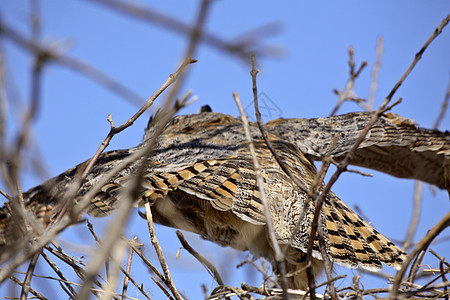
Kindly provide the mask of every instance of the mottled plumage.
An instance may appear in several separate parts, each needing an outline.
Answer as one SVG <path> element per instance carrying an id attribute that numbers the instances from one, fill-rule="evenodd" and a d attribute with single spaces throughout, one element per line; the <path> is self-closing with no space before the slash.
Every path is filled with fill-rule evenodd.
<path id="1" fill-rule="evenodd" d="M 146 201 L 150 201 L 155 222 L 168 226 L 191 231 L 221 245 L 249 251 L 256 256 L 263 256 L 273 261 L 274 254 L 268 241 L 261 197 L 257 187 L 253 165 L 241 121 L 228 115 L 206 111 L 198 114 L 179 116 L 172 119 L 157 138 L 153 153 L 146 161 L 139 159 L 120 171 L 95 197 L 85 211 L 92 216 L 107 216 L 117 207 L 121 190 L 129 182 L 139 165 L 145 164 L 144 176 L 136 203 L 140 206 Z M 373 127 L 351 160 L 352 164 L 374 169 L 399 177 L 416 178 L 443 188 L 448 188 L 448 158 L 450 154 L 450 134 L 419 128 L 410 121 L 392 113 L 382 117 Z M 303 185 L 310 188 L 317 172 L 311 160 L 319 160 L 329 152 L 338 162 L 351 147 L 371 117 L 371 113 L 361 112 L 326 118 L 310 119 L 278 119 L 265 124 L 270 139 L 282 161 Z M 378 271 L 383 263 L 399 268 L 406 254 L 366 223 L 331 191 L 327 196 L 321 214 L 321 226 L 328 255 L 333 262 L 349 267 L 359 266 Z M 293 183 L 281 169 L 264 143 L 255 124 L 251 124 L 250 128 L 261 167 L 269 206 L 277 239 L 281 246 L 287 244 L 296 225 L 300 221 L 299 230 L 291 242 L 287 257 L 288 271 L 292 272 L 303 268 L 313 214 L 314 204 L 304 191 Z M 47 223 L 52 219 L 60 197 L 82 164 L 29 191 L 24 195 L 27 208 Z M 102 155 L 78 192 L 76 201 L 94 186 L 98 180 L 118 163 L 142 147 L 108 152 Z M 0 249 L 17 239 L 22 229 L 11 217 L 11 208 L 7 205 L 0 210 Z M 305 272 L 301 272 L 290 279 L 290 287 L 306 288 Z M 320 271 L 322 258 L 317 238 L 313 247 L 314 267 Z M 151 120 L 145 139 L 155 135 Z M 335 147 L 330 150 L 331 141 L 336 134 L 339 138 Z"/>

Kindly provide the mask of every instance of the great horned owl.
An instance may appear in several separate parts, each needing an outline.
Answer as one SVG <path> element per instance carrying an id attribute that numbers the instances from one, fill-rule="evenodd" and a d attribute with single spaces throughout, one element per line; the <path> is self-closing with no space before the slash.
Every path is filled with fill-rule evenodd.
<path id="1" fill-rule="evenodd" d="M 141 164 L 146 164 L 136 203 L 139 207 L 146 201 L 150 201 L 155 223 L 194 232 L 211 241 L 243 251 L 248 250 L 254 255 L 274 261 L 274 253 L 269 242 L 262 201 L 255 179 L 255 172 L 241 121 L 231 116 L 207 111 L 201 113 L 174 117 L 157 137 L 151 155 L 130 163 L 106 184 L 85 209 L 88 214 L 96 217 L 108 215 L 117 207 L 121 191 Z M 377 121 L 351 160 L 351 164 L 374 169 L 399 177 L 419 179 L 443 189 L 449 187 L 450 134 L 419 128 L 412 122 L 394 114 L 385 114 Z M 321 160 L 328 152 L 337 162 L 344 157 L 372 116 L 371 112 L 360 112 L 325 118 L 309 119 L 276 119 L 265 124 L 269 137 L 283 163 L 305 187 L 311 188 L 317 172 L 312 160 Z M 250 122 L 251 135 L 256 147 L 257 157 L 261 166 L 267 198 L 277 240 L 281 246 L 288 246 L 286 265 L 289 272 L 303 269 L 313 214 L 314 204 L 312 199 L 283 172 L 264 142 L 256 125 Z M 405 256 L 404 252 L 370 226 L 331 191 L 326 197 L 321 213 L 320 223 L 327 253 L 331 261 L 352 268 L 359 266 L 372 270 L 380 270 L 383 263 L 399 268 Z M 55 216 L 55 208 L 61 196 L 83 163 L 25 193 L 25 207 L 47 223 Z M 99 179 L 116 165 L 142 148 L 142 144 L 134 148 L 103 153 L 79 190 L 75 202 L 97 183 Z M 14 211 L 8 203 L 0 211 L 0 251 L 23 235 L 23 223 L 14 218 Z M 288 280 L 291 288 L 306 288 L 305 272 L 298 272 Z M 322 256 L 317 238 L 313 247 L 313 263 L 315 272 L 320 272 Z M 155 136 L 151 120 L 145 139 Z M 299 229 L 294 238 L 290 238 L 298 222 Z M 331 141 L 338 135 L 337 143 L 330 149 Z"/>

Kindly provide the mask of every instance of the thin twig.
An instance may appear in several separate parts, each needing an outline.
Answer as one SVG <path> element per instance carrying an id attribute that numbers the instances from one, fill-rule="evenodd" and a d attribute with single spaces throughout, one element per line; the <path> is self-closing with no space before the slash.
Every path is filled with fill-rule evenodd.
<path id="1" fill-rule="evenodd" d="M 89 0 L 91 1 L 105 6 L 120 13 L 128 15 L 136 19 L 140 19 L 151 23 L 156 24 L 180 34 L 187 36 L 191 35 L 195 26 L 191 26 L 180 21 L 179 18 L 173 18 L 158 12 L 151 10 L 144 6 L 120 0 Z M 250 53 L 255 53 L 259 56 L 279 56 L 279 48 L 260 45 L 260 40 L 251 40 L 250 44 L 248 39 L 240 43 L 232 42 L 228 42 L 210 33 L 204 31 L 199 40 L 220 51 L 223 51 L 236 56 L 247 63 L 250 57 Z M 272 29 L 269 33 L 274 31 Z"/>
<path id="2" fill-rule="evenodd" d="M 44 251 L 43 252 L 42 250 L 41 255 L 45 260 L 58 276 L 66 286 L 67 288 L 68 289 L 64 288 L 64 289 L 70 298 L 75 299 L 77 298 L 77 294 L 73 287 L 68 282 L 68 280 L 54 262 L 48 257 Z"/>
<path id="3" fill-rule="evenodd" d="M 420 240 L 414 248 L 412 252 L 408 255 L 403 264 L 402 267 L 397 273 L 394 279 L 391 291 L 388 299 L 396 299 L 398 292 L 399 286 L 404 275 L 409 265 L 416 255 L 421 251 L 427 248 L 433 239 L 441 232 L 450 225 L 450 213 L 447 213 L 433 228 L 429 230 L 425 236 Z"/>
<path id="4" fill-rule="evenodd" d="M 135 245 L 123 237 L 121 238 L 128 242 L 129 247 L 133 249 L 133 250 L 142 260 L 151 270 L 158 278 L 160 280 L 161 280 L 163 283 L 165 279 L 163 276 L 151 262 L 143 255 L 141 250 Z"/>
<path id="5" fill-rule="evenodd" d="M 446 265 L 448 266 L 446 267 L 450 267 L 450 264 L 445 261 L 445 257 L 442 257 L 435 252 L 434 250 L 430 249 L 429 248 L 429 252 L 437 258 L 438 258 L 440 262 L 442 262 Z"/>
<path id="6" fill-rule="evenodd" d="M 152 211 L 151 213 L 150 203 L 147 201 L 145 204 L 145 208 L 147 220 L 147 223 L 150 235 L 152 245 L 153 245 L 159 260 L 161 266 L 163 270 L 166 282 L 172 293 L 176 300 L 182 300 L 182 298 L 175 286 L 171 277 L 169 269 L 163 254 L 156 235 L 153 224 Z"/>
<path id="7" fill-rule="evenodd" d="M 264 268 L 258 265 L 253 261 L 246 257 L 246 259 L 237 265 L 236 264 L 236 268 L 239 268 L 246 264 L 250 264 L 251 265 L 259 272 L 263 275 L 263 278 L 264 282 L 265 282 L 272 277 L 264 270 Z M 275 283 L 277 281 L 271 280 Z"/>
<path id="8" fill-rule="evenodd" d="M 54 242 L 52 242 L 52 245 L 58 250 L 56 250 L 51 247 L 47 245 L 44 248 L 62 261 L 72 268 L 79 278 L 82 279 L 84 278 L 85 271 L 82 266 L 78 265 L 78 263 L 75 259 L 71 257 L 61 249 L 59 245 L 58 245 Z"/>
<path id="9" fill-rule="evenodd" d="M 38 299 L 43 300 L 48 300 L 47 298 L 42 295 L 32 288 L 30 288 L 30 292 Z M 15 277 L 14 276 L 10 276 L 9 279 L 20 286 L 23 286 L 24 283 Z"/>
<path id="10" fill-rule="evenodd" d="M 387 106 L 395 93 L 410 73 L 421 58 L 424 52 L 432 41 L 441 33 L 443 28 L 447 25 L 450 20 L 450 15 L 448 15 L 425 43 L 415 56 L 411 64 L 392 89 L 366 126 L 362 131 L 360 135 L 346 155 L 342 162 L 338 165 L 337 169 L 319 196 L 316 202 L 314 214 L 307 251 L 306 261 L 310 263 L 312 258 L 312 250 L 314 241 L 317 231 L 319 217 L 323 202 L 331 187 L 338 178 L 341 173 L 345 171 L 355 151 L 364 140 L 367 134 L 371 128 L 380 117 L 381 113 L 385 111 Z M 307 273 L 311 296 L 314 297 L 314 289 L 312 267 L 310 264 Z"/>
<path id="11" fill-rule="evenodd" d="M 7 200 L 11 202 L 13 198 L 12 198 L 4 191 L 0 188 L 0 194 L 6 198 Z"/>
<path id="12" fill-rule="evenodd" d="M 137 94 L 130 89 L 126 87 L 119 81 L 114 80 L 113 78 L 88 63 L 83 61 L 80 59 L 64 54 L 59 53 L 50 47 L 45 47 L 33 41 L 28 40 L 21 34 L 5 23 L 0 20 L 0 35 L 3 35 L 24 49 L 32 52 L 35 56 L 47 61 L 60 65 L 89 78 L 95 82 L 137 106 L 141 106 L 143 97 Z"/>
<path id="13" fill-rule="evenodd" d="M 113 294 L 115 294 L 115 289 L 116 285 L 119 281 L 120 270 L 122 269 L 121 264 L 122 260 L 125 255 L 126 251 L 126 243 L 120 239 L 117 239 L 116 243 L 114 243 L 110 252 L 112 264 L 112 268 L 110 277 L 107 283 L 104 291 L 101 296 L 100 300 L 105 300 L 110 299 Z M 123 300 L 123 293 L 122 298 Z"/>
<path id="14" fill-rule="evenodd" d="M 444 117 L 448 107 L 450 98 L 450 77 L 447 89 L 442 103 L 440 112 L 437 118 L 433 127 L 435 129 L 437 129 L 440 125 Z"/>
<path id="15" fill-rule="evenodd" d="M 371 73 L 371 82 L 370 86 L 369 95 L 366 106 L 366 110 L 370 111 L 374 109 L 373 108 L 375 101 L 376 92 L 378 84 L 378 74 L 381 67 L 381 62 L 383 51 L 383 37 L 379 36 L 377 40 L 376 51 L 376 57 L 373 69 Z"/>
<path id="16" fill-rule="evenodd" d="M 252 286 L 244 282 L 241 283 L 241 288 L 245 291 L 247 291 L 253 293 L 257 293 L 264 296 L 268 296 L 270 295 L 266 290 L 264 287 L 257 288 L 257 287 Z"/>
<path id="17" fill-rule="evenodd" d="M 422 47 L 416 54 L 413 61 L 405 72 L 395 85 L 393 89 L 391 91 L 386 98 L 390 100 L 407 77 L 415 66 L 420 60 L 423 54 L 428 47 L 431 43 L 442 31 L 445 27 L 450 21 L 450 15 L 447 15 L 447 16 L 435 30 Z"/>
<path id="18" fill-rule="evenodd" d="M 334 282 L 340 279 L 346 278 L 348 276 L 346 275 L 340 275 L 329 279 L 328 280 L 317 285 L 316 284 L 316 288 L 323 287 L 321 286 L 329 285 L 329 284 Z"/>
<path id="19" fill-rule="evenodd" d="M 30 261 L 28 269 L 22 286 L 21 294 L 20 299 L 23 300 L 27 299 L 28 292 L 29 292 L 31 284 L 31 279 L 33 275 L 33 273 L 37 263 L 37 261 L 40 255 L 40 253 L 35 253 Z"/>
<path id="20" fill-rule="evenodd" d="M 286 270 L 285 269 L 284 256 L 281 250 L 276 237 L 273 226 L 273 222 L 270 209 L 268 203 L 266 194 L 264 186 L 264 181 L 261 170 L 261 167 L 258 160 L 255 148 L 250 132 L 248 121 L 244 111 L 238 94 L 234 91 L 233 96 L 239 110 L 250 152 L 252 156 L 257 185 L 261 196 L 261 200 L 263 204 L 264 210 L 264 214 L 266 221 L 267 231 L 269 235 L 269 240 L 273 250 L 275 254 L 275 261 L 279 270 L 280 274 L 283 292 L 283 298 L 287 300 L 287 294 L 286 290 L 287 286 L 285 279 Z"/>
<path id="21" fill-rule="evenodd" d="M 218 271 L 215 266 L 204 257 L 191 247 L 184 237 L 182 233 L 178 230 L 177 229 L 176 233 L 179 240 L 183 247 L 203 265 L 208 271 L 216 281 L 219 285 L 224 285 L 224 283 Z"/>
<path id="22" fill-rule="evenodd" d="M 407 235 L 404 242 L 402 246 L 402 248 L 406 253 L 412 245 L 412 241 L 418 225 L 420 215 L 422 198 L 422 191 L 423 183 L 419 181 L 415 180 L 415 188 L 413 206 L 413 215 L 412 215 Z"/>
<path id="23" fill-rule="evenodd" d="M 294 176 L 282 161 L 277 154 L 266 133 L 262 125 L 261 116 L 258 105 L 257 88 L 256 78 L 258 71 L 255 67 L 255 56 L 253 53 L 252 58 L 252 68 L 251 72 L 252 82 L 253 97 L 254 101 L 255 112 L 257 120 L 257 124 L 261 134 L 267 146 L 276 160 L 278 164 L 282 169 L 296 185 L 303 189 L 308 193 L 308 188 Z M 281 287 L 283 290 L 283 296 L 286 300 L 288 298 L 287 291 L 286 266 L 284 262 L 286 252 L 289 244 L 286 245 L 285 249 L 282 253 L 276 241 L 276 247 L 273 245 L 275 256 L 276 263 L 278 267 L 280 279 Z M 254 149 L 253 150 L 252 154 L 256 170 L 256 165 L 260 166 L 257 160 L 256 153 Z M 247 139 L 251 142 L 250 132 L 247 128 L 246 131 Z M 241 114 L 241 118 L 244 123 L 244 117 L 243 113 L 240 108 Z M 262 184 L 259 188 L 260 190 L 264 188 Z M 275 237 L 275 232 L 269 233 Z M 277 240 L 271 238 L 272 243 Z M 273 228 L 268 227 L 268 230 L 273 230 Z M 262 175 L 260 180 L 262 181 Z M 267 209 L 265 204 L 265 209 Z M 267 214 L 266 217 L 267 220 Z"/>
<path id="24" fill-rule="evenodd" d="M 185 61 L 191 58 L 195 55 L 198 44 L 204 32 L 203 28 L 206 21 L 207 13 L 210 6 L 211 0 L 202 0 L 199 8 L 194 27 L 190 33 L 189 41 L 184 54 L 181 58 Z M 169 107 L 169 106 L 177 96 L 178 92 L 182 86 L 184 82 L 187 73 L 182 69 L 177 76 L 178 77 L 168 95 L 165 100 L 163 105 Z M 192 60 L 195 62 L 197 60 Z"/>
<path id="25" fill-rule="evenodd" d="M 120 265 L 119 267 L 121 271 L 125 276 L 124 282 L 130 280 L 133 284 L 142 294 L 144 296 L 148 299 L 151 299 L 144 290 L 142 286 L 137 283 L 132 277 L 130 274 L 130 271 L 127 266 L 127 270 L 123 269 Z M 125 239 L 125 237 L 121 236 L 122 240 L 123 241 L 128 244 L 129 248 L 130 246 L 130 251 L 133 251 L 139 255 L 142 256 L 142 252 L 138 249 L 143 245 L 137 242 L 137 237 L 132 240 Z M 94 231 L 93 230 L 92 224 L 88 223 L 89 229 L 100 246 L 101 242 Z M 122 299 L 127 298 L 122 291 Z M 109 275 L 106 280 L 109 281 Z M 107 258 L 104 263 L 108 262 Z M 159 272 L 158 273 L 160 276 Z"/>
<path id="26" fill-rule="evenodd" d="M 348 53 L 349 51 L 349 60 L 350 76 L 345 86 L 344 91 L 341 92 L 337 90 L 334 91 L 338 96 L 338 102 L 330 114 L 330 116 L 335 115 L 343 103 L 347 100 L 352 100 L 357 102 L 361 102 L 363 100 L 353 96 L 354 92 L 354 83 L 356 79 L 367 64 L 367 62 L 363 61 L 357 71 L 355 71 L 354 54 L 354 50 L 352 46 L 349 46 Z"/>
<path id="27" fill-rule="evenodd" d="M 256 77 L 259 71 L 255 67 L 256 63 L 255 62 L 255 56 L 253 53 L 252 58 L 252 68 L 251 72 L 252 80 L 252 85 L 254 104 L 256 118 L 258 127 L 265 142 L 268 148 L 271 152 L 280 167 L 283 171 L 292 181 L 294 183 L 303 191 L 310 197 L 312 196 L 309 188 L 299 180 L 294 175 L 284 163 L 281 159 L 270 141 L 262 123 L 258 103 L 258 94 L 257 90 Z"/>
<path id="28" fill-rule="evenodd" d="M 126 272 L 129 274 L 131 270 L 131 266 L 133 255 L 133 250 L 130 246 L 129 250 L 129 254 L 128 256 Z M 126 297 L 129 278 L 128 276 L 125 276 L 123 285 L 122 294 L 122 300 L 124 300 Z"/>
<path id="29" fill-rule="evenodd" d="M 154 282 L 166 296 L 169 300 L 173 300 L 173 298 L 170 294 L 162 285 L 162 284 L 153 277 L 151 277 L 151 278 Z"/>

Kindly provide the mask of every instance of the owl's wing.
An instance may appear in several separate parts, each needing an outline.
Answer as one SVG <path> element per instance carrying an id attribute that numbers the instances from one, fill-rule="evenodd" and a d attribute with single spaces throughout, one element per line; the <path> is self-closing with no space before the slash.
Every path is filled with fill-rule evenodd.
<path id="1" fill-rule="evenodd" d="M 243 234 L 244 227 L 264 225 L 266 221 L 260 193 L 257 186 L 252 160 L 240 121 L 229 116 L 213 113 L 175 117 L 157 139 L 153 153 L 147 161 L 139 160 L 127 166 L 108 182 L 102 186 L 84 211 L 94 216 L 103 216 L 112 212 L 118 204 L 121 192 L 129 183 L 137 167 L 144 162 L 146 167 L 139 192 L 138 205 L 147 200 L 165 203 L 172 202 L 177 210 L 168 212 L 155 220 L 167 225 L 181 226 L 193 224 L 198 227 L 181 228 L 202 234 L 214 241 L 226 242 L 233 247 L 233 240 L 225 236 L 232 232 L 234 238 L 251 240 Z M 334 194 L 330 193 L 326 201 L 321 224 L 331 259 L 338 263 L 353 267 L 359 264 L 368 268 L 378 269 L 381 262 L 397 266 L 404 253 L 380 235 L 340 201 Z M 268 198 L 268 204 L 273 220 L 276 236 L 281 244 L 286 244 L 297 222 L 303 222 L 298 235 L 290 245 L 298 250 L 292 259 L 296 262 L 306 249 L 313 215 L 313 203 L 300 188 L 292 184 L 273 158 L 259 135 L 258 129 L 252 124 L 250 129 L 256 144 L 256 150 L 261 166 Z M 64 191 L 84 165 L 82 164 L 29 191 L 24 195 L 27 209 L 45 223 L 51 221 Z M 311 186 L 316 172 L 313 164 L 292 143 L 283 141 L 271 132 L 272 140 L 282 159 L 305 186 Z M 130 155 L 138 151 L 139 147 L 126 150 L 113 151 L 102 154 L 82 186 L 75 200 L 79 199 L 100 182 L 104 175 Z M 23 227 L 22 223 L 15 226 L 10 208 L 6 206 L 0 209 L 0 249 L 11 241 Z M 175 224 L 166 221 L 177 216 L 172 213 L 180 213 L 182 218 L 190 219 L 190 223 L 182 222 Z M 313 249 L 316 257 L 321 258 L 317 240 Z M 299 220 L 302 211 L 306 212 L 303 220 Z M 237 217 L 229 219 L 230 214 Z"/>
<path id="2" fill-rule="evenodd" d="M 27 232 L 24 225 L 23 218 L 30 220 L 36 219 L 42 225 L 46 226 L 52 222 L 56 215 L 63 205 L 62 201 L 65 197 L 66 192 L 77 176 L 80 176 L 87 162 L 83 162 L 69 170 L 31 189 L 23 194 L 25 210 L 21 212 L 26 215 L 17 214 L 20 208 L 13 207 L 14 204 L 18 205 L 18 201 L 12 202 L 6 202 L 4 206 L 0 208 L 0 261 L 6 250 L 15 251 L 13 245 L 17 243 L 22 243 L 26 240 L 22 238 Z M 102 176 L 131 154 L 135 152 L 138 148 L 132 148 L 125 150 L 117 150 L 104 153 L 100 156 L 91 172 L 79 190 L 75 200 L 76 201 L 82 198 L 84 194 L 90 190 Z M 100 199 L 104 195 L 103 190 L 106 190 L 110 186 L 106 185 L 96 197 L 90 201 L 86 211 L 92 214 L 101 216 L 110 214 L 117 206 L 116 197 L 111 196 L 107 199 L 104 198 Z M 117 176 L 124 176 L 133 172 L 134 165 L 129 165 L 119 172 Z"/>
<path id="3" fill-rule="evenodd" d="M 442 189 L 450 189 L 450 133 L 436 130 L 430 130 L 418 127 L 413 121 L 394 114 L 389 113 L 382 116 L 373 126 L 351 159 L 350 164 L 377 170 L 397 177 L 417 179 L 437 186 Z M 358 138 L 361 132 L 371 119 L 373 114 L 369 112 L 359 112 L 330 117 L 311 119 L 279 119 L 268 122 L 266 126 L 269 131 L 276 133 L 282 138 L 295 144 L 304 153 L 309 155 L 313 160 L 320 160 L 329 153 L 333 137 L 338 136 L 338 142 L 331 151 L 331 155 L 338 161 L 342 160 Z"/>

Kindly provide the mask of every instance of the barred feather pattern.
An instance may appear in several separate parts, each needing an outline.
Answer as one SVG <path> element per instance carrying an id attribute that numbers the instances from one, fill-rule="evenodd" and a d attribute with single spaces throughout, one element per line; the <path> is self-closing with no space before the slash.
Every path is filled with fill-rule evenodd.
<path id="1" fill-rule="evenodd" d="M 191 231 L 223 246 L 230 246 L 240 250 L 249 250 L 256 256 L 263 256 L 273 261 L 274 255 L 268 240 L 262 200 L 256 182 L 252 159 L 240 120 L 224 114 L 203 111 L 203 113 L 174 117 L 157 139 L 152 155 L 145 161 L 139 159 L 127 166 L 101 188 L 85 210 L 89 215 L 100 217 L 112 213 L 120 201 L 122 190 L 127 187 L 136 170 L 142 164 L 146 164 L 136 205 L 141 206 L 147 201 L 151 202 L 155 223 Z M 450 151 L 450 134 L 419 128 L 408 120 L 393 114 L 382 117 L 373 127 L 352 160 L 353 164 L 375 169 L 397 176 L 423 180 L 442 188 L 447 187 L 448 179 L 444 174 Z M 284 164 L 304 186 L 311 188 L 317 172 L 312 161 L 330 153 L 337 161 L 348 151 L 372 115 L 368 113 L 353 113 L 335 117 L 312 119 L 278 119 L 265 124 L 271 141 Z M 314 208 L 314 203 L 302 189 L 294 184 L 282 170 L 261 138 L 258 128 L 251 122 L 250 130 L 257 152 L 275 233 L 280 245 L 290 247 L 286 258 L 289 272 L 300 270 L 304 265 Z M 399 269 L 406 254 L 365 222 L 331 191 L 326 197 L 320 219 L 327 255 L 334 262 L 352 268 L 359 266 L 372 270 L 380 270 L 383 263 Z M 44 224 L 49 224 L 58 210 L 59 201 L 67 187 L 85 165 L 84 163 L 24 193 L 26 209 Z M 110 169 L 143 147 L 139 147 L 103 153 L 77 194 L 75 201 L 79 201 Z M 0 210 L 0 250 L 4 249 L 25 234 L 23 224 L 13 219 L 14 209 L 8 204 Z M 322 257 L 317 236 L 313 246 L 314 268 L 320 270 Z M 291 288 L 306 288 L 305 273 L 290 277 Z M 151 120 L 144 139 L 146 140 L 154 134 Z M 339 138 L 336 147 L 330 150 L 331 141 L 336 134 Z M 421 162 L 413 162 L 426 158 L 428 171 Z M 291 240 L 297 222 L 299 229 Z"/>

